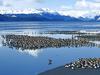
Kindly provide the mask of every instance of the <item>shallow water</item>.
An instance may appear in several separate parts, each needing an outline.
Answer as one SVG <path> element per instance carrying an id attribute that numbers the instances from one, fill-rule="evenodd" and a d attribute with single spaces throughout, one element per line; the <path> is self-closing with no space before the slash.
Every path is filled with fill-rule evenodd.
<path id="1" fill-rule="evenodd" d="M 3 45 L 2 41 L 4 40 L 1 36 L 4 35 L 14 34 L 19 35 L 37 36 L 44 36 L 48 37 L 65 39 L 69 39 L 75 36 L 78 36 L 78 34 L 48 34 L 44 34 L 45 32 L 58 31 L 82 31 L 95 32 L 99 32 L 100 27 L 100 23 L 77 23 L 59 22 L 0 22 L 0 70 L 0 75 L 36 75 L 42 72 L 46 71 L 50 69 L 57 68 L 55 67 L 61 66 L 67 63 L 75 60 L 79 58 L 87 58 L 100 57 L 100 48 L 99 50 L 100 44 L 98 39 L 93 40 L 89 40 L 91 41 L 89 42 L 96 43 L 96 46 L 91 47 L 86 46 L 78 47 L 70 47 L 50 48 L 45 48 L 33 50 L 28 49 L 24 50 L 14 48 L 10 48 L 7 46 L 3 46 Z M 52 64 L 49 64 L 49 60 L 52 60 Z M 94 33 L 93 35 L 95 35 Z"/>

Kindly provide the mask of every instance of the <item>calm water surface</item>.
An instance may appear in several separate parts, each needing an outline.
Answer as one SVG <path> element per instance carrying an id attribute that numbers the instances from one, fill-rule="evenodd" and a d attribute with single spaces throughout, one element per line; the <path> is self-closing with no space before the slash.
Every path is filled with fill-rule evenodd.
<path id="1" fill-rule="evenodd" d="M 33 50 L 29 50 L 29 49 L 24 50 L 13 48 L 14 49 L 7 47 L 9 46 L 3 46 L 2 42 L 4 39 L 3 40 L 2 35 L 14 34 L 19 35 L 37 36 L 46 36 L 56 38 L 70 38 L 74 35 L 70 34 L 41 34 L 42 32 L 59 31 L 73 31 L 71 30 L 78 31 L 84 31 L 82 30 L 91 31 L 99 31 L 100 27 L 100 23 L 76 23 L 58 22 L 0 22 L 0 75 L 37 75 L 42 72 L 58 67 L 63 65 L 67 63 L 75 60 L 79 58 L 85 58 L 100 57 L 100 51 L 99 44 L 100 46 L 99 40 L 95 40 L 95 43 L 98 45 L 94 47 L 76 47 L 78 48 L 73 47 L 67 48 L 69 47 L 52 48 L 45 48 Z M 49 64 L 49 60 L 52 60 L 52 64 Z"/>

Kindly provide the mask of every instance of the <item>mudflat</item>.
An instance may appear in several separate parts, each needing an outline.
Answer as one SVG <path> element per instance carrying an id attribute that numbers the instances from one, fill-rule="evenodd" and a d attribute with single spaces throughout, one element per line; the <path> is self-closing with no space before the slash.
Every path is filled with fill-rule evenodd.
<path id="1" fill-rule="evenodd" d="M 100 75 L 100 68 L 96 69 L 91 68 L 85 69 L 76 69 L 74 70 L 70 68 L 66 68 L 64 66 L 58 67 L 54 69 L 43 72 L 38 75 Z"/>

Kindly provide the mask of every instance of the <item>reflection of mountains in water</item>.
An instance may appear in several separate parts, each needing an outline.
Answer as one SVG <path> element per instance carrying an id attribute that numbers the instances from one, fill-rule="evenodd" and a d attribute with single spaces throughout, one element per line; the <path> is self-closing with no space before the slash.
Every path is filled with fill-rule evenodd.
<path id="1" fill-rule="evenodd" d="M 25 49 L 27 50 L 22 51 L 24 50 L 17 50 L 21 53 L 23 53 L 28 54 L 34 57 L 38 57 L 39 54 L 43 52 L 42 51 L 40 48 L 40 50 L 36 49 L 37 50 L 33 50 Z"/>
<path id="2" fill-rule="evenodd" d="M 28 49 L 32 50 L 35 49 L 33 50 L 38 49 L 45 48 L 54 47 L 52 48 L 57 47 L 55 48 L 64 47 L 70 47 L 68 48 L 73 47 L 77 47 L 75 48 L 80 47 L 93 47 L 98 46 L 96 44 L 91 42 L 88 40 L 83 38 L 81 39 L 82 38 L 76 39 L 76 37 L 73 37 L 69 39 L 59 39 L 48 37 L 34 36 L 20 35 L 3 35 L 5 36 L 1 36 L 6 40 L 3 41 L 3 45 L 6 46 L 7 46 L 11 48 L 15 47 L 17 49 L 22 49 L 23 50 Z"/>

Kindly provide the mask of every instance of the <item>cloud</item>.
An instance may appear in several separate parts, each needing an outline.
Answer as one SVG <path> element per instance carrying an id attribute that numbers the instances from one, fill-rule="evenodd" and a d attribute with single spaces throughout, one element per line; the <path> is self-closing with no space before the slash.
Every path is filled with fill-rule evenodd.
<path id="1" fill-rule="evenodd" d="M 26 1 L 34 2 L 39 3 L 46 1 L 44 0 L 23 0 L 23 2 Z M 22 0 L 16 0 L 14 1 L 20 2 Z"/>
<path id="2" fill-rule="evenodd" d="M 8 7 L 12 5 L 12 4 L 11 0 L 7 1 L 8 0 L 3 1 L 5 0 L 0 0 L 0 6 L 3 7 Z"/>
<path id="3" fill-rule="evenodd" d="M 66 5 L 59 7 L 64 11 L 61 11 L 59 12 L 64 14 L 62 15 L 68 15 L 76 17 L 82 16 L 85 17 L 85 16 L 90 17 L 92 18 L 94 15 L 99 14 L 100 14 L 100 0 L 76 0 L 75 4 L 72 6 L 74 7 L 70 6 L 66 6 Z M 99 2 L 98 3 L 98 1 L 99 1 Z M 75 15 L 75 13 L 76 13 L 76 14 Z M 91 15 L 92 15 L 93 16 L 91 16 Z"/>
<path id="4" fill-rule="evenodd" d="M 81 0 L 77 0 L 75 4 L 75 8 L 77 9 L 84 10 L 99 10 L 100 8 L 100 3 L 96 1 L 100 1 L 98 0 L 93 1 Z"/>
<path id="5" fill-rule="evenodd" d="M 62 9 L 72 9 L 72 7 L 70 6 L 63 5 L 59 8 Z"/>
<path id="6" fill-rule="evenodd" d="M 3 1 L 1 0 L 0 1 L 0 6 L 4 5 L 3 4 Z"/>
<path id="7" fill-rule="evenodd" d="M 44 0 L 32 0 L 38 3 L 40 3 L 44 2 Z"/>
<path id="8" fill-rule="evenodd" d="M 88 0 L 76 0 L 76 2 L 71 6 L 63 5 L 59 8 L 65 9 L 78 10 L 100 10 L 100 0 L 90 0 L 92 1 Z"/>
<path id="9" fill-rule="evenodd" d="M 100 0 L 93 0 L 96 2 L 100 2 Z"/>
<path id="10" fill-rule="evenodd" d="M 0 8 L 1 6 L 4 7 L 10 7 L 15 8 L 13 7 L 18 8 L 24 8 L 31 7 L 29 8 L 33 7 L 36 3 L 42 3 L 46 0 L 0 0 Z"/>

